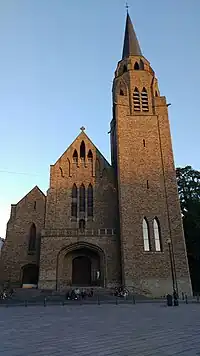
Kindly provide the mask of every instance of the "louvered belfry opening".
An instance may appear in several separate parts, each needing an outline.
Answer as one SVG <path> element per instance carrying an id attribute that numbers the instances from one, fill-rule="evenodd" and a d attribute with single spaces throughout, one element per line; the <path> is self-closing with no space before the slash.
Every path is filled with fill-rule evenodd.
<path id="1" fill-rule="evenodd" d="M 140 111 L 140 94 L 138 88 L 135 88 L 133 94 L 133 99 L 134 111 Z"/>
<path id="2" fill-rule="evenodd" d="M 144 87 L 141 93 L 142 107 L 142 111 L 149 111 L 148 96 L 148 95 L 147 91 Z"/>

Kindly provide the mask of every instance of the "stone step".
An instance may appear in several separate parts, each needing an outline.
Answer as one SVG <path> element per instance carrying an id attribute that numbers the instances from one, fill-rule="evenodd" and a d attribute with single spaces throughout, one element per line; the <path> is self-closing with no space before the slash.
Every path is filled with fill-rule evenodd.
<path id="1" fill-rule="evenodd" d="M 56 302 L 61 302 L 66 299 L 65 294 L 66 296 L 66 292 L 64 293 L 54 292 L 50 291 L 32 290 L 27 291 L 22 289 L 23 290 L 18 290 L 13 294 L 12 299 L 13 301 L 20 302 L 26 301 L 31 302 L 43 302 L 45 298 L 47 301 Z M 98 299 L 104 301 L 114 301 L 116 298 L 111 291 L 112 290 L 95 290 L 94 292 L 94 296 L 92 297 L 86 297 L 86 300 L 93 301 L 97 301 Z M 136 300 L 149 299 L 143 295 L 136 295 L 134 297 Z M 133 297 L 130 293 L 126 298 L 128 300 L 132 300 Z M 117 298 L 117 299 L 122 300 L 125 298 Z"/>

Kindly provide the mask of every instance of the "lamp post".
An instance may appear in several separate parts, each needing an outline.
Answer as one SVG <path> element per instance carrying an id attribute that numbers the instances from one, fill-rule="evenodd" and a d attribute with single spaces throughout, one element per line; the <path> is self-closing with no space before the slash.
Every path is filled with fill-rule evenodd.
<path id="1" fill-rule="evenodd" d="M 172 280 L 173 288 L 173 292 L 175 291 L 175 287 L 176 287 L 175 283 L 175 279 L 174 270 L 173 263 L 172 252 L 171 245 L 171 241 L 170 237 L 167 241 L 169 250 L 170 262 L 171 268 Z"/>

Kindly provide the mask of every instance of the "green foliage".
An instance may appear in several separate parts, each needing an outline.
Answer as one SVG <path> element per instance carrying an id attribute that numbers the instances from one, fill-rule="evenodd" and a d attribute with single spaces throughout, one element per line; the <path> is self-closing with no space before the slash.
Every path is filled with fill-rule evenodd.
<path id="1" fill-rule="evenodd" d="M 192 210 L 195 212 L 196 209 L 198 204 L 200 204 L 200 172 L 195 170 L 193 170 L 191 166 L 187 166 L 184 168 L 177 168 L 176 171 L 177 181 L 178 185 L 178 189 L 180 200 L 182 213 L 185 217 L 188 211 Z"/>
<path id="2" fill-rule="evenodd" d="M 200 171 L 193 170 L 191 166 L 187 166 L 184 168 L 177 168 L 176 171 L 177 181 L 180 200 L 181 210 L 183 218 L 183 223 L 186 243 L 189 263 L 192 282 L 194 291 L 200 292 L 200 232 Z"/>

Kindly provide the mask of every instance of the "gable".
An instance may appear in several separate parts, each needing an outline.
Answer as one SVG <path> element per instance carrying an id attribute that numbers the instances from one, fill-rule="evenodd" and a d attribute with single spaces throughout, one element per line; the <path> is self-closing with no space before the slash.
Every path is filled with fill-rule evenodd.
<path id="1" fill-rule="evenodd" d="M 73 156 L 76 150 L 78 158 L 80 158 L 81 152 L 81 143 L 84 142 L 85 146 L 85 155 L 87 158 L 91 151 L 93 159 L 98 159 L 101 163 L 102 166 L 106 168 L 111 168 L 111 166 L 104 156 L 103 155 L 94 144 L 86 134 L 83 130 L 76 138 L 63 154 L 60 157 L 55 163 L 53 166 L 57 164 L 59 164 L 64 160 L 68 159 L 69 161 L 73 161 Z"/>
<path id="2" fill-rule="evenodd" d="M 45 200 L 46 198 L 45 194 L 42 192 L 38 186 L 36 186 L 24 196 L 20 201 L 13 205 L 17 206 L 21 205 L 24 202 L 28 200 L 39 199 Z"/>

